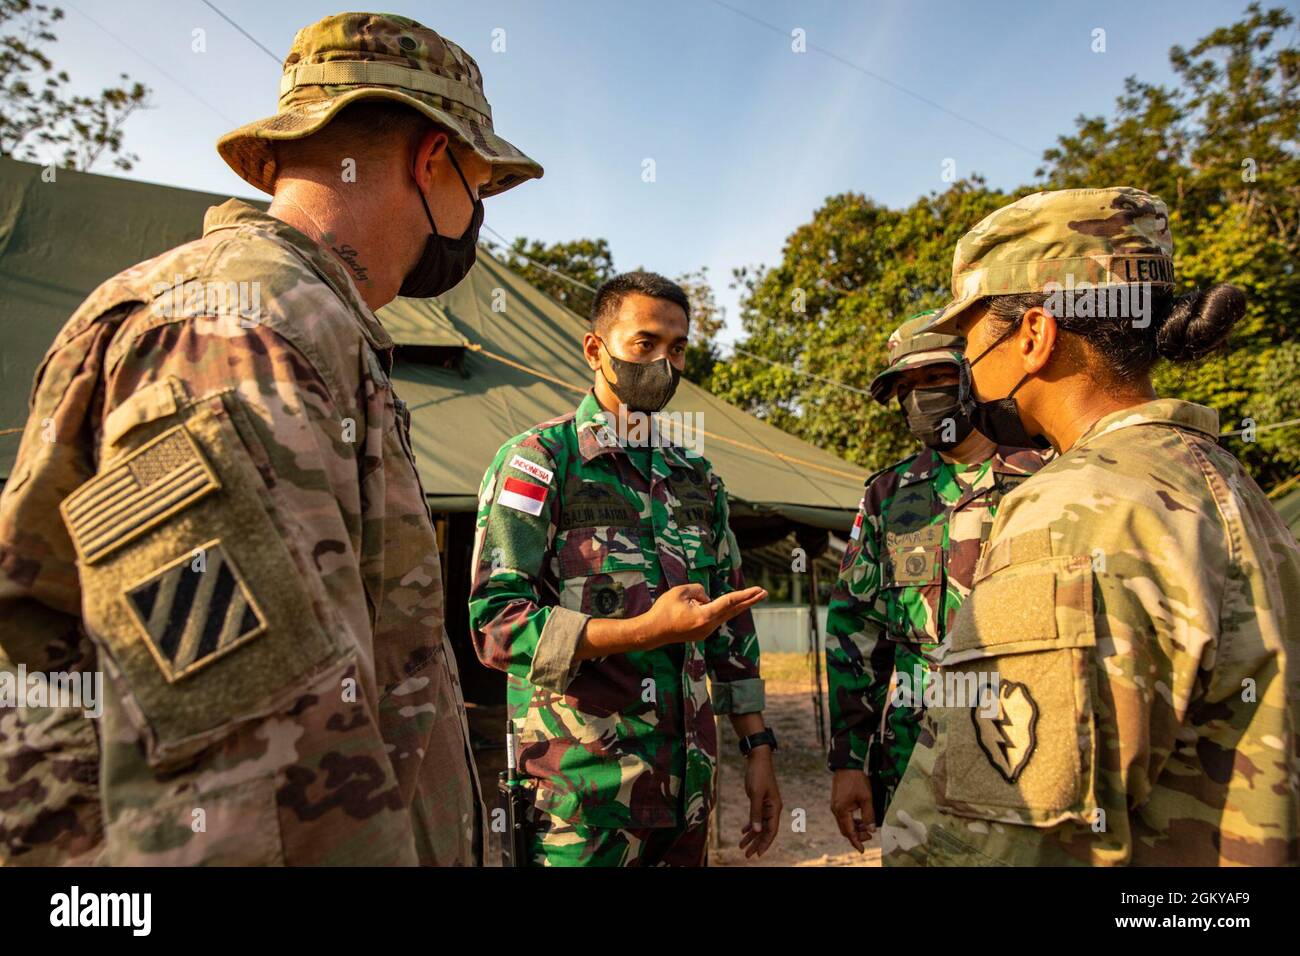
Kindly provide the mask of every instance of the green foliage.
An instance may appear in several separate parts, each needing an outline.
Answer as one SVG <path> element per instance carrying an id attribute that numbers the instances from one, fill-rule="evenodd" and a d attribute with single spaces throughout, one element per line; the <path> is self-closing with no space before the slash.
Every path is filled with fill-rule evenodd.
<path id="1" fill-rule="evenodd" d="M 585 318 L 589 317 L 594 293 L 563 278 L 574 279 L 593 290 L 615 275 L 612 255 L 606 239 L 582 239 L 550 244 L 518 236 L 504 255 L 505 264 L 535 287 L 540 289 L 561 304 Z"/>
<path id="2" fill-rule="evenodd" d="M 909 316 L 947 300 L 952 251 L 959 237 L 993 209 L 1037 189 L 1133 185 L 1158 194 L 1170 204 L 1178 278 L 1184 289 L 1230 281 L 1246 290 L 1250 306 L 1224 353 L 1192 368 L 1163 365 L 1155 373 L 1157 391 L 1219 408 L 1225 430 L 1240 428 L 1248 417 L 1260 426 L 1300 416 L 1300 350 L 1291 331 L 1300 320 L 1300 97 L 1300 54 L 1285 43 L 1292 15 L 1252 4 L 1238 23 L 1215 30 L 1187 51 L 1175 46 L 1169 56 L 1179 83 L 1172 89 L 1128 78 L 1112 117 L 1077 117 L 1074 130 L 1045 153 L 1039 181 L 1008 195 L 989 190 L 978 177 L 919 199 L 905 210 L 890 210 L 856 193 L 833 196 L 788 238 L 778 265 L 737 271 L 744 336 L 732 359 L 715 363 L 709 385 L 715 393 L 776 425 L 874 471 L 916 450 L 896 407 L 882 408 L 861 392 L 882 366 L 887 334 Z M 1300 426 L 1260 431 L 1256 444 L 1229 438 L 1227 442 L 1267 488 L 1300 471 Z"/>
<path id="3" fill-rule="evenodd" d="M 690 341 L 687 348 L 684 375 L 687 379 L 706 388 L 710 388 L 713 368 L 721 357 L 715 338 L 725 324 L 724 310 L 717 303 L 706 267 L 679 276 L 675 281 L 685 290 L 690 303 Z"/>
<path id="4" fill-rule="evenodd" d="M 149 88 L 121 73 L 122 86 L 105 89 L 97 96 L 74 95 L 68 90 L 69 76 L 66 71 L 55 71 L 52 61 L 40 47 L 57 41 L 51 27 L 64 16 L 61 9 L 23 0 L 0 0 L 0 94 L 0 155 L 29 161 L 49 162 L 52 150 L 64 166 L 88 171 L 105 155 L 112 156 L 115 168 L 129 171 L 138 157 L 122 152 L 123 124 L 138 109 L 148 108 Z"/>
<path id="5" fill-rule="evenodd" d="M 897 407 L 883 408 L 864 393 L 880 366 L 889 333 L 908 316 L 943 303 L 948 297 L 951 251 L 964 230 L 1013 197 L 991 191 L 976 178 L 921 198 L 906 210 L 891 210 L 854 193 L 833 196 L 788 238 L 780 265 L 760 271 L 737 270 L 736 280 L 743 287 L 741 321 L 746 336 L 735 359 L 716 364 L 712 380 L 713 392 L 794 434 L 873 471 L 914 452 L 916 443 L 907 433 Z M 805 376 L 782 365 L 788 365 L 821 378 Z"/>

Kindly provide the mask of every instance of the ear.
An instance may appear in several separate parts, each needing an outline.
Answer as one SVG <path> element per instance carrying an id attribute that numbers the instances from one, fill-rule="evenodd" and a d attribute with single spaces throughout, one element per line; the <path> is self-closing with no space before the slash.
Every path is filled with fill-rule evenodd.
<path id="1" fill-rule="evenodd" d="M 435 165 L 449 147 L 449 139 L 445 132 L 431 128 L 419 138 L 413 161 L 413 166 L 411 172 L 421 190 L 427 192 L 431 185 Z"/>
<path id="2" fill-rule="evenodd" d="M 1055 318 L 1046 310 L 1040 307 L 1035 307 L 1025 312 L 1016 340 L 1024 371 L 1031 374 L 1041 371 L 1048 363 L 1053 352 L 1057 338 L 1058 328 Z"/>
<path id="3" fill-rule="evenodd" d="M 599 353 L 601 348 L 600 343 L 595 334 L 590 331 L 584 334 L 583 345 L 583 353 L 588 365 L 594 372 L 600 368 Z"/>

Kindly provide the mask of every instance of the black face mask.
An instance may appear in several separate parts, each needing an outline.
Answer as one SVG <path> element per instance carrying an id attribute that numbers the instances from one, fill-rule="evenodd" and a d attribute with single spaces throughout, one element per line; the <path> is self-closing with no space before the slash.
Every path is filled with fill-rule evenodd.
<path id="1" fill-rule="evenodd" d="M 450 238 L 439 234 L 422 190 L 416 185 L 432 231 L 418 261 L 404 279 L 397 293 L 403 297 L 425 298 L 440 295 L 457 285 L 469 272 L 475 263 L 478 234 L 484 218 L 484 209 L 482 201 L 474 197 L 452 153 L 448 148 L 448 156 L 474 206 L 471 221 L 460 238 Z"/>
<path id="2" fill-rule="evenodd" d="M 1012 327 L 977 357 L 962 369 L 959 391 L 962 403 L 976 428 L 997 445 L 1017 447 L 1047 449 L 1051 444 L 1042 436 L 1032 436 L 1028 434 L 1020 417 L 1014 395 L 1029 378 L 1029 373 L 1025 374 L 1005 398 L 983 402 L 974 397 L 973 384 L 969 369 L 1015 332 L 1016 328 Z"/>
<path id="3" fill-rule="evenodd" d="M 598 336 L 618 380 L 617 384 L 611 382 L 602 369 L 601 374 L 615 395 L 630 410 L 645 413 L 652 413 L 661 410 L 671 399 L 679 384 L 681 373 L 667 358 L 641 363 L 615 358 Z"/>
<path id="4" fill-rule="evenodd" d="M 973 430 L 974 424 L 964 408 L 959 393 L 960 385 L 915 388 L 899 399 L 900 405 L 905 412 L 909 431 L 926 446 L 937 450 L 946 451 L 961 443 Z"/>

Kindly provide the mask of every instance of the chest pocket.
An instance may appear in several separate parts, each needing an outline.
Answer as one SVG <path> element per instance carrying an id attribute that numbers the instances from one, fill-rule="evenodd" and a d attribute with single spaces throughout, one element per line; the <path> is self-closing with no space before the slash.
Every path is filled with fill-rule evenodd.
<path id="1" fill-rule="evenodd" d="M 634 616 L 648 610 L 652 603 L 646 575 L 645 562 L 638 543 L 636 552 L 610 549 L 625 544 L 618 532 L 624 529 L 595 527 L 571 530 L 558 550 L 559 558 L 560 606 L 599 618 L 622 618 Z"/>
<path id="2" fill-rule="evenodd" d="M 717 565 L 716 553 L 718 542 L 713 538 L 713 512 L 714 502 L 706 477 L 692 468 L 674 468 L 672 479 L 673 495 L 677 502 L 672 511 L 673 521 L 677 528 L 686 562 L 686 581 L 701 584 L 711 591 L 713 568 Z M 682 582 L 669 580 L 665 585 L 673 585 Z"/>
<path id="3" fill-rule="evenodd" d="M 616 488 L 601 482 L 575 480 L 567 486 L 555 542 L 556 574 L 559 584 L 559 603 L 563 607 L 601 618 L 623 618 L 637 615 L 649 609 L 651 603 L 646 574 L 646 560 L 641 541 L 641 521 L 639 512 Z"/>
<path id="4" fill-rule="evenodd" d="M 942 605 L 944 598 L 944 576 L 943 525 L 933 525 L 908 534 L 887 533 L 881 570 L 882 591 L 888 623 L 887 634 L 893 640 L 914 643 L 938 643 L 942 638 Z"/>

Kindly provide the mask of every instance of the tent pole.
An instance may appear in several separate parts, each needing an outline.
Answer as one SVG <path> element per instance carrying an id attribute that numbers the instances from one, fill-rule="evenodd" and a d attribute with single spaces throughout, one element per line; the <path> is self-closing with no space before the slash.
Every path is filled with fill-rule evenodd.
<path id="1" fill-rule="evenodd" d="M 822 645 L 818 617 L 818 588 L 817 565 L 815 560 L 810 564 L 808 604 L 810 615 L 810 638 L 813 678 L 813 687 L 812 700 L 815 716 L 815 722 L 819 743 L 823 749 L 827 746 L 822 685 Z"/>

